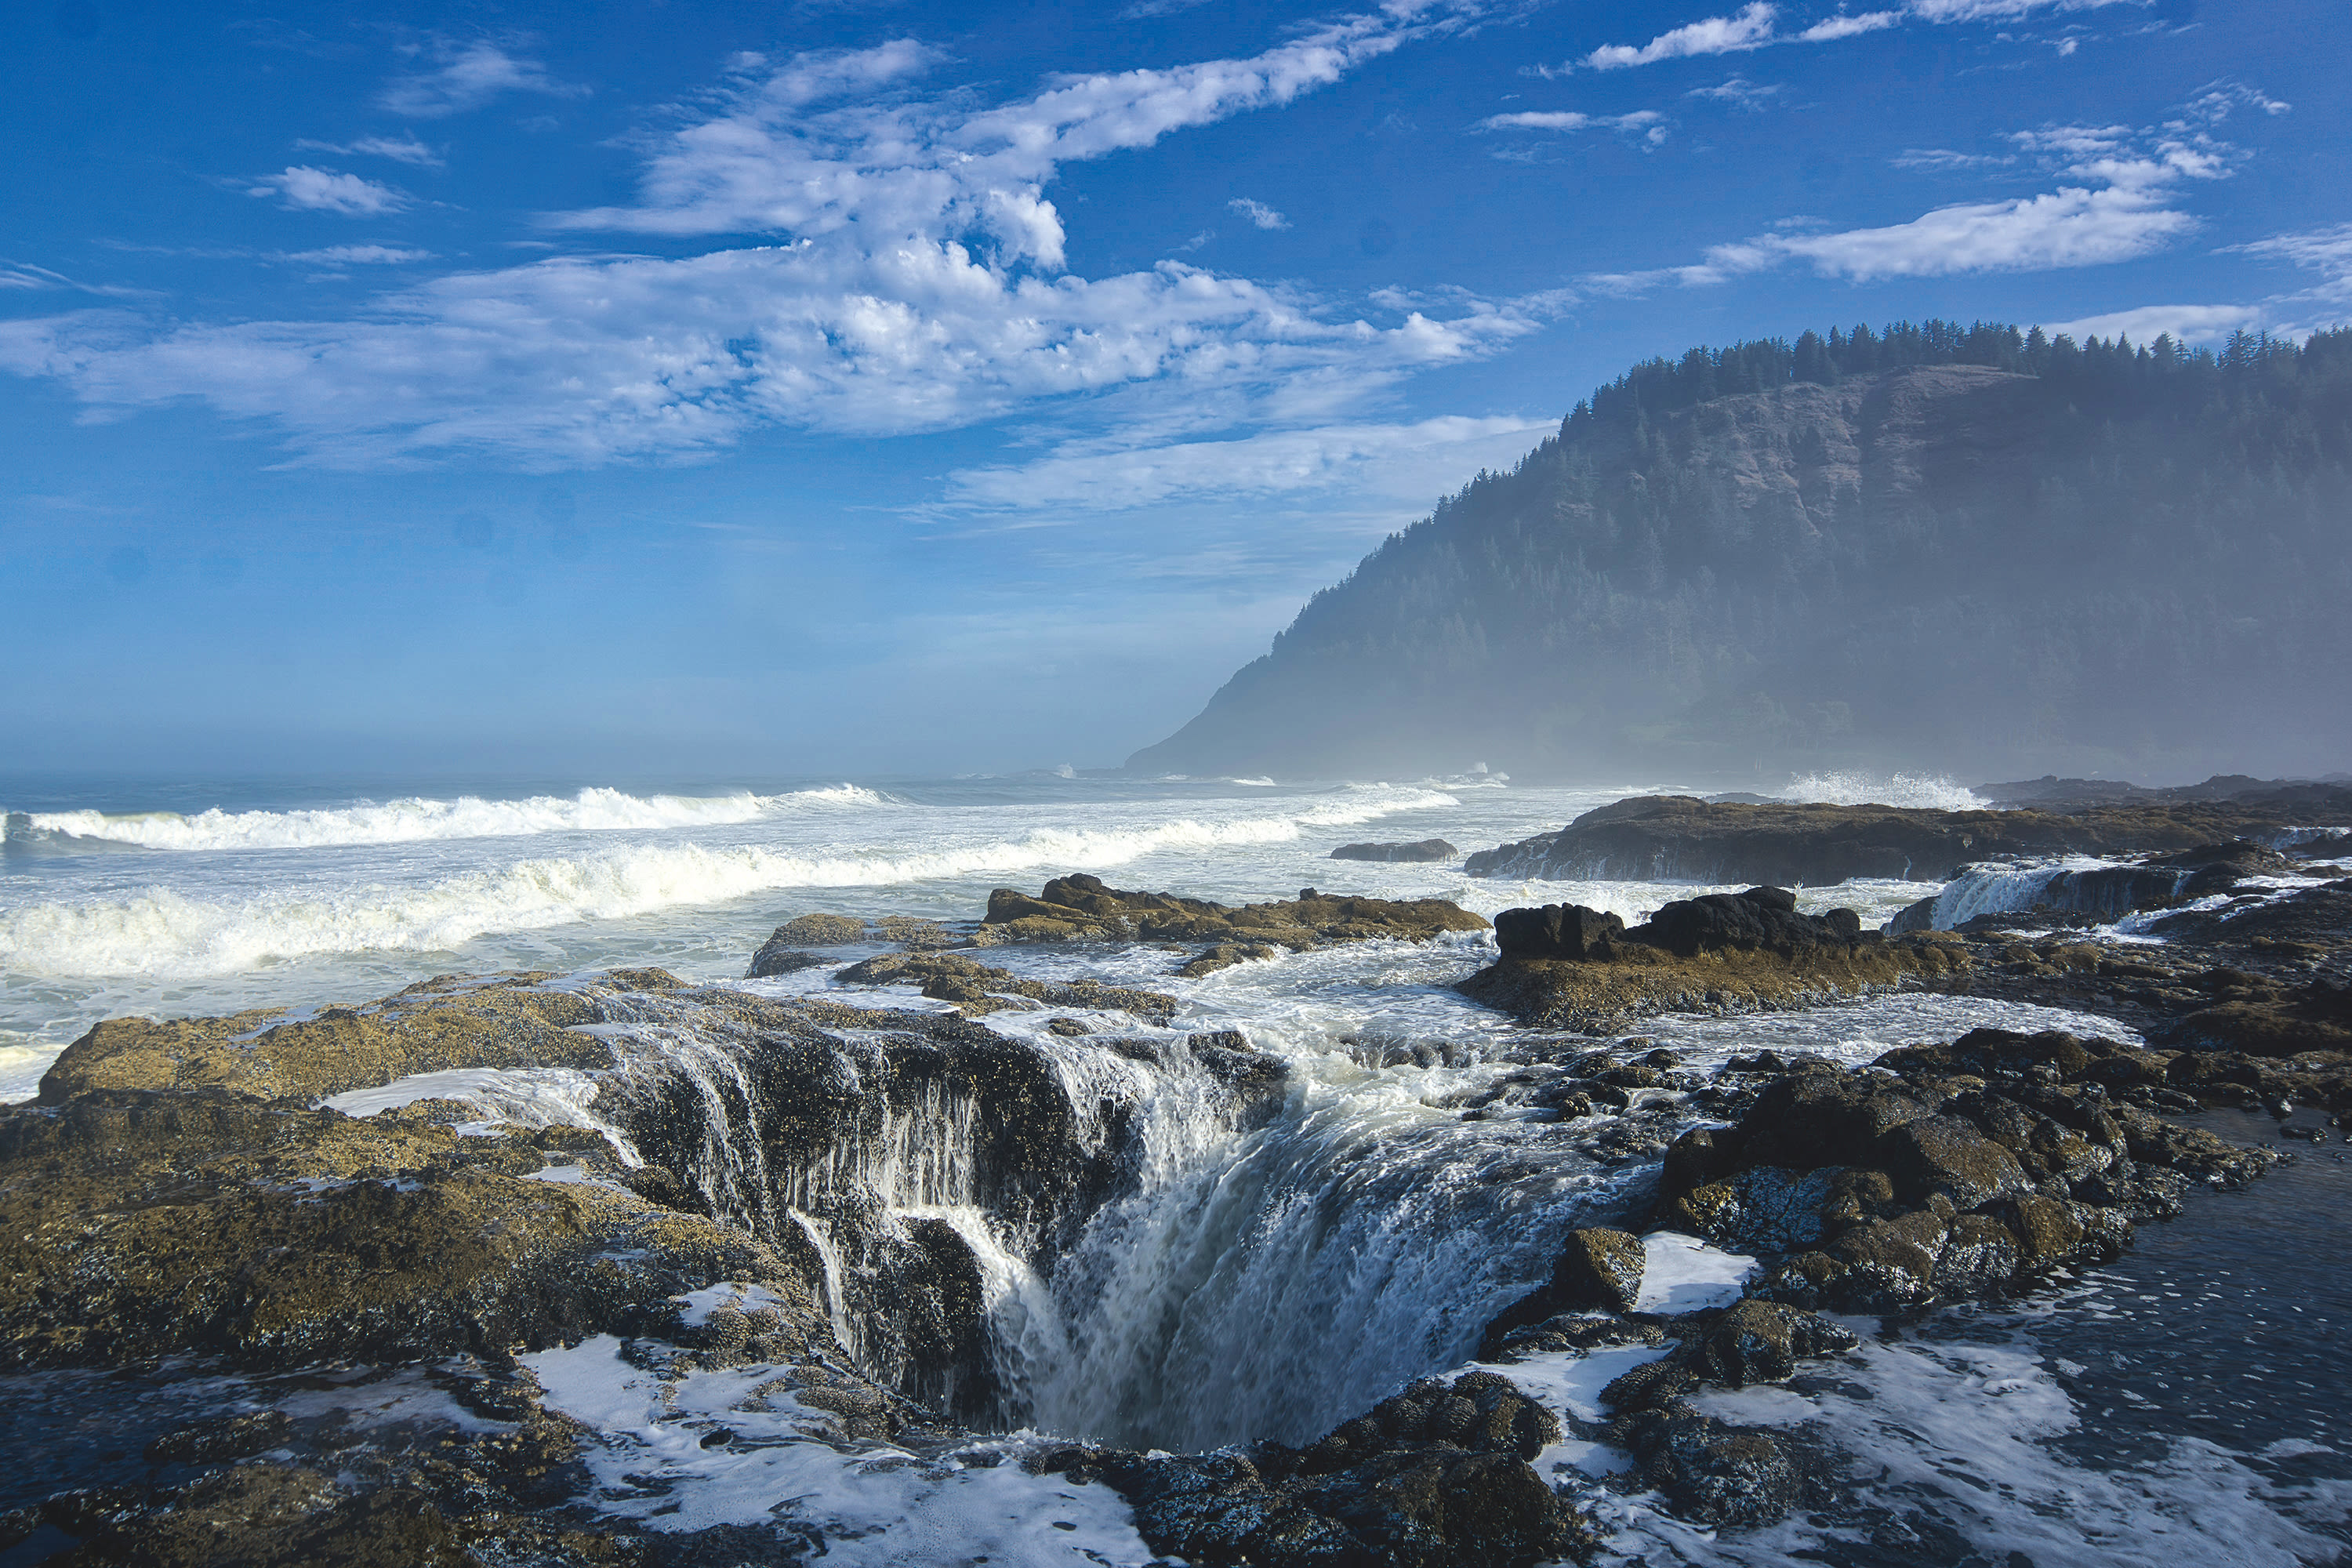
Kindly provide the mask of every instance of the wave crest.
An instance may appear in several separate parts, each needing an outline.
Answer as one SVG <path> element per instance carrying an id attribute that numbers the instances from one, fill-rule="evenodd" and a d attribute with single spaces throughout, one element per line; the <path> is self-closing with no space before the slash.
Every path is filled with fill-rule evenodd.
<path id="1" fill-rule="evenodd" d="M 1859 772 L 1831 772 L 1799 777 L 1776 794 L 1776 798 L 1795 804 L 1874 805 L 1916 809 L 1965 810 L 1988 808 L 1990 801 L 1948 777 L 1896 772 L 1889 776 Z"/>
<path id="2" fill-rule="evenodd" d="M 61 978 L 216 976 L 247 971 L 274 961 L 362 951 L 448 952 L 483 935 L 646 915 L 793 888 L 871 887 L 1052 868 L 1107 868 L 1156 851 L 1282 843 L 1317 828 L 1352 826 L 1399 811 L 1458 803 L 1438 792 L 1410 790 L 1371 798 L 1342 798 L 1289 813 L 1217 822 L 1185 818 L 1129 829 L 1037 828 L 1023 836 L 912 852 L 872 850 L 803 856 L 755 847 L 640 845 L 583 856 L 532 858 L 416 885 L 357 884 L 340 889 L 295 888 L 242 900 L 206 900 L 154 886 L 125 898 L 34 905 L 0 916 L 0 969 Z"/>
<path id="3" fill-rule="evenodd" d="M 610 788 L 590 787 L 571 797 L 541 795 L 504 802 L 468 795 L 450 800 L 414 797 L 335 808 L 230 813 L 215 807 L 192 816 L 165 812 L 110 815 L 92 810 L 12 815 L 12 830 L 59 839 L 112 843 L 165 851 L 306 848 L 590 831 L 624 831 L 734 825 L 795 809 L 888 805 L 887 797 L 859 786 L 845 784 L 773 795 L 740 792 L 723 796 L 635 795 Z"/>

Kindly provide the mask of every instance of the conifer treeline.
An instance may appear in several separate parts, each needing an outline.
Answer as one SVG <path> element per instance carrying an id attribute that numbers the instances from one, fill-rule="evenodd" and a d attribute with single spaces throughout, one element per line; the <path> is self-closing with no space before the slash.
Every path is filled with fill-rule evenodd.
<path id="1" fill-rule="evenodd" d="M 1918 365 L 1969 364 L 2110 389 L 2164 387 L 2179 402 L 2200 402 L 2215 395 L 2247 394 L 2340 376 L 2352 356 L 2352 328 L 2319 332 L 2301 345 L 2263 333 L 2233 332 L 2220 351 L 2182 346 L 2167 333 L 2139 347 L 2119 333 L 2113 341 L 2092 336 L 2078 345 L 2066 333 L 2049 338 L 2038 325 L 2022 333 L 2015 325 L 1979 322 L 1968 326 L 1932 318 L 1920 323 L 1895 322 L 1874 333 L 1866 324 L 1822 335 L 1809 330 L 1791 342 L 1777 338 L 1738 342 L 1726 348 L 1693 347 L 1678 360 L 1657 358 L 1638 364 L 1576 405 L 1561 426 L 1564 438 L 1600 424 L 1623 426 L 1724 395 L 1760 392 L 1801 382 L 1834 385 L 1845 378 Z"/>

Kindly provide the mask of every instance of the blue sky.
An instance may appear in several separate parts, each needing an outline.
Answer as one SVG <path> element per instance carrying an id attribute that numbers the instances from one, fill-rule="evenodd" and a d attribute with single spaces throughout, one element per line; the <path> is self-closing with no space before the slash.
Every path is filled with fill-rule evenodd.
<path id="1" fill-rule="evenodd" d="M 1647 354 L 1832 324 L 1939 315 L 2209 341 L 2239 326 L 2290 332 L 2352 319 L 2351 125 L 2341 4 L 1887 0 L 1879 6 L 1422 3 L 1333 9 L 1201 4 L 203 6 L 33 0 L 0 96 L 11 155 L 0 251 L 1 767 L 129 771 L 447 770 L 656 775 L 958 770 L 1112 762 L 1175 728 L 1318 587 L 1482 467 L 1510 463 L 1595 384 Z"/>

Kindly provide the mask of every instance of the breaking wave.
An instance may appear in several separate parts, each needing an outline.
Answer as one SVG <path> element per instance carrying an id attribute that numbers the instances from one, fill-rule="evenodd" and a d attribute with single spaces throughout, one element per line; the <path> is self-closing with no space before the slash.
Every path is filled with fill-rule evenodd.
<path id="1" fill-rule="evenodd" d="M 1967 810 L 1986 808 L 1990 803 L 1971 790 L 1946 777 L 1898 773 L 1884 775 L 1854 772 L 1833 772 L 1801 776 L 1775 794 L 1778 799 L 1796 804 L 1876 805 L 1916 809 Z"/>
<path id="2" fill-rule="evenodd" d="M 541 795 L 507 802 L 466 795 L 451 800 L 414 797 L 343 807 L 283 811 L 110 814 L 91 810 L 11 815 L 11 835 L 112 843 L 168 851 L 305 848 L 589 831 L 622 831 L 735 825 L 793 809 L 883 806 L 892 803 L 874 791 L 847 784 L 775 795 L 740 792 L 722 796 L 635 795 L 609 788 L 589 787 L 570 797 Z"/>
<path id="3" fill-rule="evenodd" d="M 205 976 L 239 973 L 276 960 L 359 951 L 450 951 L 480 936 L 651 914 L 793 888 L 876 887 L 1051 868 L 1059 870 L 1117 866 L 1152 852 L 1291 842 L 1313 828 L 1350 826 L 1400 811 L 1455 803 L 1448 795 L 1415 790 L 1322 804 L 1290 813 L 1215 821 L 1185 818 L 1127 829 L 1038 828 L 1020 837 L 905 850 L 802 855 L 753 847 L 644 845 L 584 856 L 533 858 L 420 884 L 293 888 L 240 900 L 195 899 L 159 885 L 123 898 L 33 905 L 0 916 L 0 968 L 52 977 Z"/>

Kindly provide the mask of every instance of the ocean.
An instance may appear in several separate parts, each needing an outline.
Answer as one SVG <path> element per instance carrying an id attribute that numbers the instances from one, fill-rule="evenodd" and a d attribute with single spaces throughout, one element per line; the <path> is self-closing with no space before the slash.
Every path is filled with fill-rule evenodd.
<path id="1" fill-rule="evenodd" d="M 1324 892 L 1452 900 L 1475 912 L 1570 900 L 1640 919 L 1691 884 L 1482 881 L 1444 863 L 1331 860 L 1341 843 L 1444 838 L 1465 852 L 1555 828 L 1586 809 L 1675 781 L 1529 788 L 1482 770 L 1454 777 L 1315 784 L 1047 773 L 937 779 L 446 783 L 6 780 L 0 884 L 0 1100 L 28 1098 L 55 1054 L 99 1020 L 362 1002 L 439 973 L 661 966 L 688 980 L 775 994 L 823 989 L 851 957 L 776 980 L 744 980 L 749 957 L 779 922 L 807 912 L 976 920 L 991 889 L 1086 870 L 1115 885 L 1237 902 Z M 1092 976 L 1176 994 L 1178 1029 L 1238 1029 L 1290 1068 L 1291 1095 L 1270 1123 L 1238 1129 L 1159 1085 L 1138 1187 L 1047 1272 L 956 1205 L 910 1201 L 953 1222 L 988 1270 L 997 1354 L 1018 1394 L 1006 1428 L 1173 1449 L 1312 1437 L 1415 1379 L 1465 1364 L 1485 1321 L 1544 1274 L 1559 1229 L 1627 1206 L 1656 1165 L 1599 1160 L 1529 1121 L 1464 1119 L 1457 1109 L 1499 1078 L 1515 1025 L 1450 989 L 1494 955 L 1483 934 L 1332 948 L 1182 979 L 1151 945 L 991 950 L 986 960 L 1045 979 Z M 2341 1384 L 2317 1370 L 2346 1314 L 2341 1290 L 2312 1292 L 2250 1356 L 2286 1383 L 2320 1384 L 2309 1414 L 2216 1426 L 2200 1401 L 2244 1340 L 2246 1313 L 2211 1304 L 2263 1280 L 2260 1256 L 2219 1279 L 2198 1276 L 2202 1250 L 2143 1247 L 2027 1310 L 1952 1313 L 1910 1337 L 1877 1333 L 1835 1378 L 1723 1398 L 1726 1415 L 1806 1424 L 1853 1461 L 1855 1495 L 1935 1548 L 1893 1550 L 1883 1520 L 1803 1517 L 1746 1537 L 1697 1531 L 1599 1484 L 1616 1461 L 1583 1444 L 1546 1461 L 1607 1511 L 1618 1562 L 2287 1563 L 2335 1560 L 2352 1475 L 2334 1454 L 2323 1409 Z M 1654 1019 L 1642 1031 L 1699 1072 L 1758 1047 L 1815 1051 L 1852 1063 L 1986 1025 L 2130 1037 L 2100 1018 L 2007 1002 L 1901 993 L 1782 1015 Z M 850 1561 L 930 1561 L 910 1544 L 970 1501 L 871 1489 L 827 1480 L 863 1521 Z M 782 1478 L 694 1449 L 674 1469 L 691 1519 L 761 1518 Z M 548 1352 L 540 1372 L 551 1401 L 593 1426 L 634 1398 L 626 1367 L 593 1345 Z M 1006 1542 L 995 1562 L 1128 1561 L 1115 1517 Z M 2332 1165 L 2297 1182 L 2283 1212 L 2309 1221 L 2271 1251 L 2287 1272 L 2331 1268 L 2312 1238 L 2344 1183 Z M 1791 781 L 1788 797 L 1972 805 L 1948 780 L 1824 778 Z M 1853 907 L 1874 926 L 1941 885 L 1875 880 L 1799 891 L 1803 910 Z M 2176 1234 L 2237 1237 L 2266 1195 L 2197 1195 Z M 1591 1363 L 1512 1371 L 1568 1411 L 1590 1399 Z M 1139 1070 L 1005 1015 L 988 1020 L 1091 1072 Z M 2145 1373 L 2137 1340 L 2162 1321 L 2166 1354 L 2204 1366 L 2204 1383 Z M 1693 1263 L 1692 1289 L 1708 1284 L 1738 1258 Z"/>

